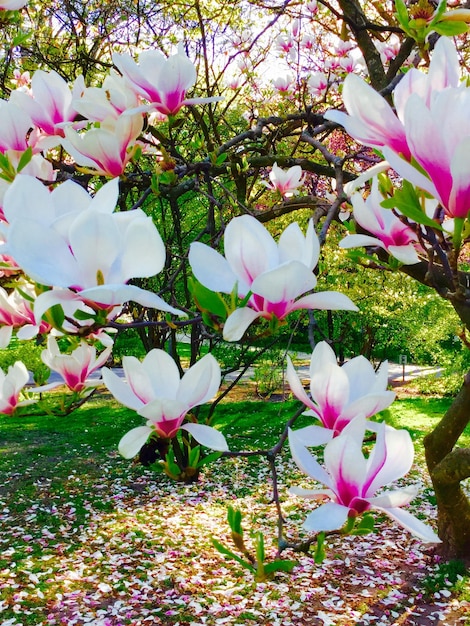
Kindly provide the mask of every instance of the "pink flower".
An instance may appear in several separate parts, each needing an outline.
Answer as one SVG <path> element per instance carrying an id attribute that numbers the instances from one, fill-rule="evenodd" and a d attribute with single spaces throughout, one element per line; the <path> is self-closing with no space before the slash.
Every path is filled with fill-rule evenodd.
<path id="1" fill-rule="evenodd" d="M 33 403 L 35 400 L 26 399 L 20 402 L 20 396 L 23 389 L 29 381 L 29 374 L 25 366 L 21 361 L 16 361 L 13 366 L 9 366 L 6 374 L 0 367 L 0 413 L 8 415 L 12 415 L 15 411 L 17 407 Z"/>
<path id="2" fill-rule="evenodd" d="M 436 45 L 427 75 L 414 69 L 407 72 L 394 91 L 394 102 L 396 109 L 396 114 L 386 100 L 360 78 L 353 74 L 349 74 L 344 81 L 343 99 L 348 114 L 340 111 L 330 110 L 325 113 L 325 118 L 343 125 L 346 130 L 355 140 L 368 146 L 379 148 L 387 147 L 398 154 L 402 154 L 408 162 L 412 158 L 404 124 L 404 113 L 406 104 L 413 93 L 424 100 L 425 106 L 429 106 L 433 94 L 449 87 L 457 87 L 459 80 L 459 64 L 455 46 L 443 36 Z"/>
<path id="3" fill-rule="evenodd" d="M 320 437 L 319 445 L 339 434 L 350 421 L 360 414 L 370 417 L 388 407 L 394 400 L 395 394 L 387 389 L 388 380 L 387 363 L 383 363 L 377 374 L 369 361 L 360 355 L 348 361 L 341 367 L 337 364 L 336 354 L 326 342 L 319 342 L 311 355 L 310 372 L 310 398 L 306 392 L 294 369 L 292 362 L 288 356 L 287 377 L 292 392 L 309 409 L 308 414 L 320 421 L 322 426 L 310 426 L 295 432 L 300 436 L 307 435 Z"/>
<path id="4" fill-rule="evenodd" d="M 109 390 L 120 403 L 134 410 L 148 420 L 147 425 L 134 428 L 123 437 L 119 445 L 119 451 L 126 458 L 133 458 L 153 432 L 163 438 L 173 438 L 182 427 L 193 435 L 201 444 L 220 450 L 228 450 L 224 436 L 211 427 L 193 423 L 182 426 L 186 414 L 194 407 L 208 402 L 216 393 L 220 385 L 220 368 L 215 358 L 208 353 L 186 371 L 182 378 L 175 362 L 164 350 L 152 349 L 141 362 L 133 356 L 123 357 L 125 381 L 107 368 L 103 368 L 102 373 L 103 379 Z"/>
<path id="5" fill-rule="evenodd" d="M 48 332 L 50 326 L 44 322 L 37 324 L 35 318 L 33 311 L 33 304 L 35 296 L 33 288 L 23 284 L 20 291 L 16 289 L 9 294 L 0 286 L 0 348 L 4 348 L 8 346 L 11 338 L 13 329 L 19 329 L 17 333 L 18 338 L 23 340 L 30 339 L 39 333 Z"/>
<path id="6" fill-rule="evenodd" d="M 159 50 L 148 50 L 140 53 L 138 65 L 128 54 L 113 54 L 113 62 L 129 83 L 133 89 L 151 104 L 147 107 L 143 107 L 143 110 L 157 110 L 166 115 L 175 115 L 184 105 L 198 104 L 218 101 L 222 98 L 200 98 L 186 99 L 186 93 L 195 85 L 197 76 L 195 66 L 180 47 L 178 53 L 167 58 Z"/>
<path id="7" fill-rule="evenodd" d="M 290 224 L 281 235 L 277 244 L 263 225 L 251 216 L 245 215 L 233 219 L 226 228 L 224 239 L 225 258 L 207 245 L 197 242 L 191 244 L 189 256 L 190 265 L 197 280 L 209 289 L 216 292 L 231 293 L 236 288 L 241 298 L 249 296 L 246 306 L 237 309 L 228 316 L 223 329 L 223 336 L 228 341 L 240 340 L 248 327 L 258 318 L 283 320 L 291 311 L 302 309 L 337 309 L 358 310 L 348 297 L 336 292 L 308 293 L 317 285 L 313 269 L 318 262 L 319 243 L 311 221 L 304 236 L 297 223 Z"/>
<path id="8" fill-rule="evenodd" d="M 468 156 L 470 152 L 470 127 L 468 123 L 468 113 L 470 109 L 470 88 L 449 88 L 435 94 L 428 108 L 422 98 L 415 94 L 409 98 L 405 108 L 404 119 L 406 137 L 411 153 L 418 164 L 424 170 L 425 175 L 390 149 L 384 148 L 384 154 L 392 167 L 404 178 L 428 192 L 440 201 L 448 217 L 465 219 L 470 209 L 470 162 Z"/>
<path id="9" fill-rule="evenodd" d="M 265 183 L 268 188 L 278 191 L 282 196 L 289 197 L 298 193 L 297 190 L 304 182 L 304 177 L 302 174 L 302 170 L 300 166 L 294 166 L 285 170 L 281 168 L 275 162 L 269 175 L 271 184 Z"/>
<path id="10" fill-rule="evenodd" d="M 79 393 L 90 387 L 98 385 L 102 381 L 96 380 L 90 380 L 89 376 L 104 365 L 108 359 L 112 350 L 112 346 L 108 347 L 96 358 L 96 347 L 88 345 L 85 341 L 81 341 L 80 345 L 70 354 L 62 354 L 54 337 L 50 335 L 47 342 L 47 349 L 42 352 L 41 357 L 42 361 L 53 371 L 59 373 L 66 385 L 72 392 Z M 43 391 L 52 389 L 62 384 L 62 381 L 57 381 L 35 389 L 34 391 Z"/>
<path id="11" fill-rule="evenodd" d="M 279 77 L 273 80 L 273 84 L 275 88 L 278 92 L 282 94 L 286 94 L 290 92 L 293 82 L 293 77 L 289 75 Z"/>
<path id="12" fill-rule="evenodd" d="M 380 193 L 378 187 L 377 179 L 374 179 L 371 191 L 365 201 L 360 193 L 353 193 L 351 197 L 355 221 L 370 234 L 375 236 L 363 234 L 357 234 L 349 235 L 340 242 L 340 246 L 346 249 L 365 246 L 379 246 L 404 264 L 412 264 L 420 262 L 417 252 L 418 247 L 418 240 L 416 232 L 399 218 L 391 209 L 383 208 L 380 204 L 384 199 Z"/>
<path id="13" fill-rule="evenodd" d="M 317 532 L 341 529 L 349 518 L 358 516 L 369 510 L 376 510 L 385 514 L 424 542 L 436 543 L 441 542 L 436 534 L 427 526 L 407 511 L 402 510 L 417 494 L 417 486 L 406 487 L 376 495 L 377 491 L 382 487 L 404 476 L 411 467 L 414 455 L 411 437 L 407 431 L 390 428 L 383 423 L 377 425 L 377 441 L 369 456 L 365 459 L 362 448 L 366 427 L 366 419 L 362 416 L 358 416 L 346 426 L 341 434 L 327 443 L 324 452 L 324 469 L 306 448 L 311 444 L 301 436 L 297 436 L 296 431 L 290 431 L 289 438 L 290 449 L 294 460 L 301 470 L 328 488 L 321 490 L 312 490 L 294 487 L 289 491 L 295 495 L 311 499 L 323 499 L 327 498 L 331 501 L 318 507 L 306 517 L 304 529 Z"/>
<path id="14" fill-rule="evenodd" d="M 32 121 L 28 113 L 18 108 L 10 101 L 6 101 L 0 100 L 0 115 L 1 119 L 0 130 L 0 152 L 4 153 L 9 150 L 23 152 L 28 149 L 29 145 L 27 136 L 32 125 Z"/>
<path id="15" fill-rule="evenodd" d="M 112 177 L 117 177 L 122 175 L 128 163 L 132 158 L 136 141 L 143 128 L 143 116 L 138 113 L 133 115 L 122 115 L 115 119 L 110 117 L 102 121 L 98 127 L 93 127 L 83 132 L 79 133 L 71 128 L 65 128 L 65 138 L 62 142 L 64 147 L 79 165 L 94 168 L 97 174 Z"/>
<path id="16" fill-rule="evenodd" d="M 37 70 L 33 75 L 31 82 L 31 95 L 19 90 L 14 91 L 11 95 L 10 101 L 29 114 L 35 125 L 46 135 L 51 137 L 58 136 L 62 138 L 64 123 L 73 121 L 77 113 L 73 106 L 73 100 L 85 88 L 83 76 L 79 76 L 74 83 L 71 90 L 63 78 L 53 70 L 48 72 Z M 51 148 L 59 142 L 49 141 L 43 144 Z"/>

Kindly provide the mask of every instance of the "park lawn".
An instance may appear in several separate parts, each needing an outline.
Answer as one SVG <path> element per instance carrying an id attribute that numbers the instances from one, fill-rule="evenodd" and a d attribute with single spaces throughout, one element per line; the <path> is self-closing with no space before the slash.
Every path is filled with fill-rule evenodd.
<path id="1" fill-rule="evenodd" d="M 0 623 L 4 626 L 89 623 L 106 626 L 157 624 L 267 624 L 378 624 L 455 623 L 469 611 L 468 577 L 460 563 L 441 564 L 433 551 L 387 520 L 379 519 L 376 534 L 329 541 L 326 560 L 318 566 L 311 555 L 286 550 L 282 556 L 298 563 L 291 574 L 283 573 L 260 584 L 235 561 L 227 560 L 212 546 L 211 535 L 231 548 L 226 517 L 227 504 L 241 509 L 248 545 L 251 531 L 264 532 L 268 558 L 275 559 L 276 513 L 272 504 L 269 468 L 263 460 L 221 459 L 205 469 L 198 483 L 189 485 L 174 484 L 163 474 L 122 459 L 115 450 L 120 437 L 131 427 L 142 424 L 142 418 L 108 400 L 97 397 L 66 418 L 42 415 L 3 417 L 0 422 L 0 512 L 2 527 L 0 538 Z M 216 425 L 223 430 L 233 450 L 272 446 L 298 402 L 278 402 L 222 402 L 217 409 Z M 409 428 L 416 443 L 449 404 L 449 400 L 412 398 L 395 402 L 387 418 L 394 426 Z M 291 484 L 307 484 L 285 452 L 278 468 L 286 535 L 291 541 L 303 537 L 301 524 L 311 504 L 287 494 Z M 422 493 L 411 505 L 412 512 L 432 523 L 436 512 L 420 454 L 408 481 L 422 483 Z M 463 443 L 470 443 L 468 428 Z"/>

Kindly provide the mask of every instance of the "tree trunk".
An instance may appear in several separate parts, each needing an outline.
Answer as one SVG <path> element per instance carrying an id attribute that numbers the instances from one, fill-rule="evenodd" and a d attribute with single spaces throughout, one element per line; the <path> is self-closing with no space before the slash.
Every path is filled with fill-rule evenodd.
<path id="1" fill-rule="evenodd" d="M 466 375 L 462 388 L 449 409 L 435 429 L 424 438 L 424 444 L 427 464 L 437 499 L 438 515 L 438 533 L 443 543 L 440 549 L 442 555 L 447 559 L 455 558 L 470 560 L 470 501 L 462 489 L 461 482 L 470 476 L 470 449 L 454 447 L 470 419 L 470 372 Z"/>

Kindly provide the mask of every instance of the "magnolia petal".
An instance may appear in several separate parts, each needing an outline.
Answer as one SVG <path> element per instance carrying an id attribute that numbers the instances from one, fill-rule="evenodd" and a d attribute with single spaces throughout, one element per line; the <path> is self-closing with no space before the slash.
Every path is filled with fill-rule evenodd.
<path id="1" fill-rule="evenodd" d="M 328 428 L 333 428 L 337 418 L 342 412 L 348 401 L 349 393 L 349 381 L 345 371 L 335 363 L 324 363 L 323 368 L 317 370 L 311 378 L 310 387 L 312 398 L 316 404 L 324 426 Z"/>
<path id="2" fill-rule="evenodd" d="M 255 218 L 249 215 L 233 218 L 226 228 L 224 238 L 225 256 L 236 277 L 250 287 L 255 278 L 261 274 L 278 265 L 279 257 L 277 244 L 264 226 Z"/>
<path id="3" fill-rule="evenodd" d="M 131 459 L 137 455 L 142 447 L 147 441 L 153 430 L 147 426 L 140 426 L 131 430 L 125 435 L 123 436 L 118 445 L 118 450 L 121 455 L 122 456 L 127 459 Z"/>
<path id="4" fill-rule="evenodd" d="M 179 427 L 183 420 L 185 415 L 189 408 L 186 404 L 177 399 L 169 398 L 156 398 L 138 409 L 138 413 L 152 422 L 156 424 L 167 421 L 176 421 L 180 420 Z"/>
<path id="5" fill-rule="evenodd" d="M 313 220 L 309 220 L 307 231 L 305 236 L 297 223 L 291 223 L 282 233 L 278 241 L 279 257 L 280 263 L 296 260 L 307 266 L 308 269 L 313 270 L 318 261 L 320 249 L 319 241 L 313 226 Z"/>
<path id="6" fill-rule="evenodd" d="M 417 264 L 420 260 L 415 247 L 412 243 L 405 246 L 388 246 L 387 250 L 392 256 L 405 265 Z"/>
<path id="7" fill-rule="evenodd" d="M 126 231 L 126 236 L 125 249 L 122 253 L 121 258 L 121 270 L 124 282 L 132 278 L 139 277 L 148 277 L 160 273 L 164 266 L 166 257 L 166 253 L 165 246 L 157 229 L 151 217 L 142 217 L 141 219 L 135 220 L 130 224 Z"/>
<path id="8" fill-rule="evenodd" d="M 126 361 L 126 373 L 134 390 L 142 399 L 146 398 L 151 399 L 158 397 L 176 398 L 179 394 L 180 384 L 180 372 L 174 359 L 166 352 L 160 349 L 153 348 L 145 357 L 141 363 L 137 360 Z"/>
<path id="9" fill-rule="evenodd" d="M 373 507 L 390 508 L 402 507 L 410 503 L 417 495 L 419 491 L 419 485 L 411 485 L 404 488 L 386 492 L 376 497 L 367 498 L 367 500 Z"/>
<path id="10" fill-rule="evenodd" d="M 292 310 L 307 308 L 323 310 L 342 310 L 359 311 L 358 307 L 346 295 L 333 291 L 324 291 L 310 294 L 299 299 L 293 305 Z"/>
<path id="11" fill-rule="evenodd" d="M 362 495 L 362 486 L 366 478 L 367 466 L 362 450 L 362 446 L 365 429 L 365 420 L 356 418 L 344 427 L 342 434 L 331 440 L 327 445 L 324 452 L 325 465 L 334 485 L 329 484 L 336 494 L 346 494 L 347 501 L 343 503 L 347 506 L 353 497 Z"/>
<path id="12" fill-rule="evenodd" d="M 295 396 L 304 404 L 308 407 L 314 410 L 314 404 L 305 391 L 303 386 L 295 370 L 289 355 L 287 355 L 287 365 L 286 376 L 290 387 Z"/>
<path id="13" fill-rule="evenodd" d="M 301 470 L 309 476 L 322 483 L 328 487 L 332 488 L 332 483 L 331 478 L 324 468 L 320 465 L 316 459 L 307 449 L 302 438 L 296 432 L 289 428 L 288 438 L 289 436 L 289 444 L 293 460 Z"/>
<path id="14" fill-rule="evenodd" d="M 330 499 L 334 497 L 334 493 L 328 489 L 315 490 L 307 489 L 300 487 L 294 486 L 288 489 L 289 494 L 293 495 L 307 499 L 323 499 L 328 498 Z"/>
<path id="15" fill-rule="evenodd" d="M 420 172 L 409 163 L 399 156 L 389 148 L 385 147 L 383 149 L 383 153 L 392 168 L 402 177 L 418 187 L 426 191 L 440 201 L 442 201 L 434 184 L 430 179 Z"/>
<path id="16" fill-rule="evenodd" d="M 303 524 L 303 528 L 308 531 L 316 532 L 338 530 L 344 526 L 348 518 L 349 508 L 335 502 L 328 502 L 315 509 L 306 518 Z"/>
<path id="17" fill-rule="evenodd" d="M 470 209 L 470 170 L 468 160 L 468 154 L 470 154 L 470 137 L 467 137 L 458 143 L 452 156 L 450 167 L 453 181 L 451 193 L 450 193 L 448 210 L 450 215 L 459 218 L 466 218 Z"/>
<path id="18" fill-rule="evenodd" d="M 305 447 L 315 447 L 323 445 L 329 442 L 333 437 L 333 430 L 314 424 L 303 428 L 297 429 L 294 431 L 297 438 L 302 441 Z"/>
<path id="19" fill-rule="evenodd" d="M 186 313 L 171 306 L 155 293 L 145 290 L 134 285 L 125 285 L 120 284 L 116 285 L 104 285 L 85 289 L 77 294 L 78 299 L 86 300 L 88 299 L 92 301 L 110 306 L 117 306 L 129 301 L 136 302 L 148 308 L 153 308 L 180 316 L 186 316 Z"/>
<path id="20" fill-rule="evenodd" d="M 202 445 L 214 450 L 223 452 L 229 450 L 227 442 L 223 434 L 214 428 L 206 425 L 194 423 L 189 423 L 181 426 L 181 429 L 188 432 Z"/>
<path id="21" fill-rule="evenodd" d="M 248 307 L 243 308 L 237 309 L 229 315 L 224 325 L 223 332 L 223 338 L 227 341 L 237 341 L 241 339 L 249 326 L 258 318 L 263 314 Z"/>
<path id="22" fill-rule="evenodd" d="M 376 444 L 369 457 L 368 462 L 368 474 L 372 479 L 364 495 L 368 497 L 372 496 L 379 488 L 392 482 L 405 475 L 410 469 L 412 465 L 414 456 L 414 449 L 412 440 L 409 432 L 403 429 L 399 430 L 394 429 L 383 424 L 383 428 L 378 431 Z"/>
<path id="23" fill-rule="evenodd" d="M 137 411 L 143 406 L 143 402 L 135 395 L 129 385 L 117 375 L 108 368 L 103 367 L 101 373 L 104 383 L 110 392 L 118 402 L 131 409 Z"/>
<path id="24" fill-rule="evenodd" d="M 263 297 L 269 302 L 275 303 L 282 302 L 289 302 L 308 291 L 312 290 L 316 285 L 316 278 L 311 270 L 299 261 L 290 261 L 257 276 L 253 281 L 251 289 L 254 293 Z"/>
<path id="25" fill-rule="evenodd" d="M 0 349 L 4 349 L 7 348 L 10 342 L 12 334 L 13 328 L 12 326 L 3 326 L 1 327 L 0 328 Z"/>
<path id="26" fill-rule="evenodd" d="M 349 249 L 359 247 L 379 247 L 383 248 L 385 247 L 381 240 L 377 238 L 368 235 L 360 234 L 352 234 L 347 236 L 339 242 L 339 246 L 344 249 Z"/>
<path id="27" fill-rule="evenodd" d="M 221 374 L 220 367 L 217 361 L 210 353 L 203 357 L 186 371 L 181 380 L 178 394 L 178 398 L 185 403 L 191 408 L 207 402 L 216 394 L 219 388 L 221 380 Z"/>
<path id="28" fill-rule="evenodd" d="M 361 174 L 355 179 L 345 184 L 343 188 L 344 192 L 348 195 L 350 195 L 357 190 L 362 187 L 370 180 L 379 174 L 391 168 L 387 161 L 383 161 L 373 166 Z"/>
<path id="29" fill-rule="evenodd" d="M 441 541 L 437 534 L 428 526 L 409 512 L 400 508 L 384 508 L 373 506 L 374 509 L 382 512 L 395 521 L 408 531 L 425 543 L 441 543 Z"/>
<path id="30" fill-rule="evenodd" d="M 363 414 L 367 417 L 370 417 L 389 407 L 395 399 L 395 393 L 391 391 L 385 391 L 381 393 L 369 394 L 359 398 L 347 406 L 341 413 L 341 417 L 349 421 L 359 414 Z"/>
<path id="31" fill-rule="evenodd" d="M 231 293 L 237 281 L 237 277 L 235 275 L 226 259 L 215 250 L 206 245 L 199 242 L 193 242 L 190 247 L 189 256 L 189 261 L 194 275 L 199 282 L 212 291 L 226 293 Z"/>

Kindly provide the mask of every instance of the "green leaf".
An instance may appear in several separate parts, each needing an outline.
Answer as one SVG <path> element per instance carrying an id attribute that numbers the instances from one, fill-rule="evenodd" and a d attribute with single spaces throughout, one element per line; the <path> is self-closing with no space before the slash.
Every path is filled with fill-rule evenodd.
<path id="1" fill-rule="evenodd" d="M 211 291 L 194 278 L 189 280 L 189 288 L 194 299 L 198 307 L 202 310 L 210 313 L 225 320 L 228 315 L 227 307 L 223 298 L 220 293 Z"/>
<path id="2" fill-rule="evenodd" d="M 190 450 L 188 461 L 188 466 L 196 468 L 198 465 L 198 463 L 200 455 L 201 447 L 198 445 Z"/>
<path id="3" fill-rule="evenodd" d="M 261 531 L 259 531 L 256 535 L 256 559 L 258 563 L 259 564 L 260 564 L 264 563 L 265 557 L 264 541 L 264 537 Z"/>
<path id="4" fill-rule="evenodd" d="M 49 309 L 42 318 L 48 321 L 53 326 L 58 329 L 61 329 L 65 320 L 65 315 L 62 306 L 58 304 L 56 304 Z"/>
<path id="5" fill-rule="evenodd" d="M 425 214 L 421 207 L 419 197 L 414 186 L 409 181 L 403 181 L 402 188 L 396 190 L 393 198 L 389 198 L 380 203 L 385 208 L 396 208 L 405 216 L 417 223 L 432 227 L 438 230 L 442 230 L 442 227 L 436 222 Z"/>
<path id="6" fill-rule="evenodd" d="M 441 35 L 450 37 L 459 35 L 467 32 L 469 28 L 467 23 L 460 21 L 444 21 L 433 25 L 432 28 L 435 32 Z"/>
<path id="7" fill-rule="evenodd" d="M 222 452 L 220 452 L 216 451 L 211 453 L 199 460 L 198 465 L 197 463 L 197 468 L 199 468 L 203 467 L 203 466 L 215 461 L 221 457 L 222 456 Z"/>
<path id="8" fill-rule="evenodd" d="M 395 4 L 396 14 L 398 20 L 403 29 L 406 31 L 408 26 L 409 22 L 408 12 L 404 0 L 395 0 Z"/>
<path id="9" fill-rule="evenodd" d="M 85 321 L 96 318 L 95 317 L 94 312 L 90 311 L 89 312 L 78 309 L 74 312 L 74 318 L 81 321 Z"/>
<path id="10" fill-rule="evenodd" d="M 241 511 L 239 509 L 235 509 L 229 505 L 227 513 L 227 520 L 232 531 L 240 535 L 244 533 L 241 525 L 242 517 Z"/>
<path id="11" fill-rule="evenodd" d="M 211 538 L 211 541 L 215 548 L 224 555 L 229 557 L 236 561 L 240 564 L 245 568 L 256 574 L 256 569 L 250 562 L 246 561 L 233 552 L 227 548 L 217 540 L 215 538 Z"/>
<path id="12" fill-rule="evenodd" d="M 221 165 L 226 161 L 228 157 L 228 153 L 222 153 L 218 155 L 216 159 L 216 165 Z"/>
<path id="13" fill-rule="evenodd" d="M 17 172 L 20 172 L 31 160 L 33 155 L 32 148 L 28 147 L 26 151 L 21 155 L 17 168 Z"/>
<path id="14" fill-rule="evenodd" d="M 317 543 L 314 556 L 314 562 L 317 564 L 321 564 L 326 557 L 325 544 L 325 532 L 320 532 L 317 536 Z"/>
<path id="15" fill-rule="evenodd" d="M 297 565 L 297 561 L 281 560 L 277 560 L 270 563 L 264 564 L 264 570 L 266 574 L 272 573 L 276 571 L 280 571 L 291 572 L 296 565 Z"/>

